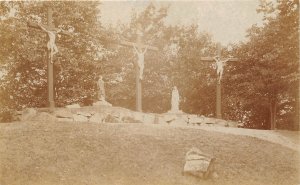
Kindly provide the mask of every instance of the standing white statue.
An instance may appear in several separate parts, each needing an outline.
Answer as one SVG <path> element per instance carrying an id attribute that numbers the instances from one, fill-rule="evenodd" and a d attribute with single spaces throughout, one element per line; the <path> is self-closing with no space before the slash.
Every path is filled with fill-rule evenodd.
<path id="1" fill-rule="evenodd" d="M 97 86 L 99 91 L 98 92 L 98 99 L 101 101 L 105 101 L 105 91 L 103 78 L 100 74 L 99 79 L 97 82 Z"/>
<path id="2" fill-rule="evenodd" d="M 179 103 L 180 99 L 178 90 L 176 86 L 174 86 L 172 92 L 171 107 L 171 112 L 179 112 Z"/>
<path id="3" fill-rule="evenodd" d="M 99 79 L 97 82 L 98 98 L 99 101 L 93 103 L 93 106 L 104 106 L 102 105 L 109 106 L 113 106 L 110 103 L 105 100 L 106 99 L 105 96 L 105 90 L 103 78 L 100 74 Z"/>
<path id="4" fill-rule="evenodd" d="M 220 83 L 223 73 L 224 67 L 226 64 L 226 62 L 230 59 L 223 60 L 219 59 L 221 58 L 217 56 L 218 57 L 214 57 L 215 62 L 216 60 L 216 65 L 218 78 L 218 82 Z"/>

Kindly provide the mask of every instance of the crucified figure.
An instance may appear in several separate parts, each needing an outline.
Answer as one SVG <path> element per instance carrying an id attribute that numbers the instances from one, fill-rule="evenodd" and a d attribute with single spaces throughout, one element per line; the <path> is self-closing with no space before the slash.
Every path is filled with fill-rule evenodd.
<path id="1" fill-rule="evenodd" d="M 148 45 L 143 52 L 141 52 L 134 46 L 133 45 L 136 55 L 137 53 L 138 58 L 137 65 L 138 63 L 139 71 L 139 77 L 142 81 L 143 77 L 144 63 L 144 55 L 146 52 L 148 48 Z"/>
<path id="2" fill-rule="evenodd" d="M 50 31 L 45 28 L 44 27 L 40 25 L 40 28 L 46 32 L 47 32 L 49 39 L 49 40 L 47 44 L 48 51 L 49 49 L 50 51 L 50 62 L 53 63 L 53 57 L 57 52 L 58 54 L 58 49 L 55 43 L 56 35 L 56 34 L 60 32 L 61 30 L 59 29 L 55 31 Z"/>
<path id="3" fill-rule="evenodd" d="M 220 83 L 223 73 L 224 67 L 226 64 L 226 62 L 230 59 L 223 60 L 219 59 L 221 58 L 217 56 L 218 57 L 214 57 L 214 59 L 216 62 L 217 74 L 219 78 L 219 83 Z"/>

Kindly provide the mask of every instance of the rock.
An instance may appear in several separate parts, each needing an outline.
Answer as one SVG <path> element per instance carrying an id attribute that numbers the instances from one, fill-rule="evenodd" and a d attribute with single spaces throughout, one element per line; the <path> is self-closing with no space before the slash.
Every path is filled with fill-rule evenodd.
<path id="1" fill-rule="evenodd" d="M 155 121 L 155 115 L 147 114 L 145 114 L 143 118 L 143 123 L 148 123 L 153 124 Z"/>
<path id="2" fill-rule="evenodd" d="M 39 112 L 41 113 L 37 113 L 35 117 L 32 118 L 33 121 L 37 121 L 50 122 L 54 122 L 56 121 L 56 117 L 53 115 L 49 113 L 43 112 Z"/>
<path id="3" fill-rule="evenodd" d="M 188 151 L 185 157 L 185 163 L 183 171 L 183 174 L 187 174 L 199 177 L 200 178 L 206 179 L 212 175 L 214 171 L 214 163 L 216 159 L 213 157 L 205 154 L 198 149 L 196 148 L 192 148 L 192 149 Z"/>
<path id="4" fill-rule="evenodd" d="M 167 124 L 167 123 L 164 118 L 165 117 L 159 116 L 157 115 L 156 117 L 155 124 Z"/>
<path id="5" fill-rule="evenodd" d="M 88 118 L 82 115 L 78 115 L 77 114 L 73 115 L 73 118 L 75 122 L 88 122 Z"/>
<path id="6" fill-rule="evenodd" d="M 245 124 L 241 122 L 238 122 L 237 125 L 238 128 L 244 128 L 245 126 Z"/>
<path id="7" fill-rule="evenodd" d="M 229 127 L 229 122 L 225 120 L 221 119 L 215 119 L 215 122 L 216 126 Z"/>
<path id="8" fill-rule="evenodd" d="M 212 118 L 209 118 L 205 117 L 203 121 L 204 124 L 208 125 L 212 125 L 216 123 L 216 119 Z"/>
<path id="9" fill-rule="evenodd" d="M 88 112 L 77 112 L 77 115 L 81 115 L 89 118 L 90 116 L 91 118 L 92 114 Z"/>
<path id="10" fill-rule="evenodd" d="M 188 122 L 188 118 L 186 114 L 167 114 L 169 113 L 163 115 L 164 122 L 167 122 L 165 123 L 170 124 L 174 126 L 182 126 L 187 124 Z"/>
<path id="11" fill-rule="evenodd" d="M 118 123 L 121 121 L 119 119 L 114 116 L 110 114 L 108 114 L 105 119 L 105 122 L 108 123 Z"/>
<path id="12" fill-rule="evenodd" d="M 72 105 L 67 105 L 66 108 L 80 108 L 80 105 L 78 104 L 70 104 Z"/>
<path id="13" fill-rule="evenodd" d="M 73 115 L 69 109 L 58 109 L 54 111 L 54 115 L 58 118 L 72 118 L 73 120 Z"/>
<path id="14" fill-rule="evenodd" d="M 89 120 L 89 122 L 96 123 L 103 123 L 105 120 L 106 115 L 105 114 L 97 113 L 93 115 L 92 115 Z"/>
<path id="15" fill-rule="evenodd" d="M 177 119 L 177 116 L 173 114 L 166 114 L 164 117 L 164 121 L 168 123 L 169 124 Z"/>
<path id="16" fill-rule="evenodd" d="M 113 105 L 108 102 L 104 100 L 101 101 L 98 101 L 94 103 L 93 102 L 93 106 L 110 106 L 110 107 Z"/>
<path id="17" fill-rule="evenodd" d="M 133 117 L 129 116 L 126 116 L 122 117 L 122 122 L 125 123 L 143 123 L 141 121 L 137 120 L 136 121 Z"/>
<path id="18" fill-rule="evenodd" d="M 132 118 L 135 120 L 140 121 L 142 124 L 144 121 L 144 113 L 138 112 L 133 112 L 132 114 Z"/>
<path id="19" fill-rule="evenodd" d="M 189 117 L 188 124 L 197 125 L 201 125 L 204 121 L 205 117 L 201 117 L 193 116 L 194 117 Z"/>
<path id="20" fill-rule="evenodd" d="M 21 120 L 22 112 L 23 111 L 13 111 L 12 115 L 12 119 L 10 120 L 15 121 L 20 121 Z"/>
<path id="21" fill-rule="evenodd" d="M 30 120 L 35 116 L 36 116 L 37 111 L 35 109 L 31 108 L 28 108 L 23 111 L 21 117 L 20 115 L 20 120 L 22 121 L 26 121 Z"/>
<path id="22" fill-rule="evenodd" d="M 74 121 L 73 118 L 56 118 L 58 122 L 73 122 Z"/>
<path id="23" fill-rule="evenodd" d="M 183 114 L 183 111 L 179 110 L 175 111 L 173 110 L 171 110 L 166 113 L 173 114 Z"/>
<path id="24" fill-rule="evenodd" d="M 211 175 L 213 179 L 218 179 L 219 177 L 219 176 L 214 170 L 214 173 L 213 171 Z"/>

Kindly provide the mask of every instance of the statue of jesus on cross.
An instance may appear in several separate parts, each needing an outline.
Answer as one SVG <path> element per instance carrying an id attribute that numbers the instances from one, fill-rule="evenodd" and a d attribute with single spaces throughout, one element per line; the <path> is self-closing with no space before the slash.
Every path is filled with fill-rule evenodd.
<path id="1" fill-rule="evenodd" d="M 46 32 L 47 32 L 49 39 L 48 44 L 47 42 L 47 47 L 50 52 L 50 62 L 53 63 L 53 57 L 57 52 L 58 54 L 58 49 L 55 43 L 56 35 L 58 33 L 62 30 L 58 29 L 56 31 L 52 31 L 48 30 L 41 25 L 39 25 L 41 29 L 45 31 Z"/>
<path id="2" fill-rule="evenodd" d="M 216 63 L 215 63 L 217 71 L 218 78 L 219 84 L 220 82 L 223 74 L 224 66 L 225 66 L 227 61 L 229 61 L 229 59 L 223 60 L 221 60 L 219 56 L 215 56 L 217 57 L 214 57 L 214 59 Z"/>
<path id="3" fill-rule="evenodd" d="M 148 48 L 148 46 L 146 46 L 145 50 L 142 52 L 138 50 L 134 45 L 133 47 L 134 49 L 136 54 L 137 54 L 138 57 L 137 64 L 139 68 L 139 77 L 142 81 L 143 77 L 144 63 L 144 55 L 146 52 Z"/>

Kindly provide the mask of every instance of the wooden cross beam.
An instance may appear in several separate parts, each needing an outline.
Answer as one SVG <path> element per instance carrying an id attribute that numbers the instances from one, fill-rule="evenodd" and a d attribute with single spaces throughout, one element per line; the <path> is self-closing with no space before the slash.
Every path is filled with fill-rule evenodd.
<path id="1" fill-rule="evenodd" d="M 130 42 L 126 41 L 120 41 L 122 42 L 118 43 L 119 45 L 128 46 L 134 47 L 137 46 L 137 43 Z M 142 44 L 139 46 L 143 49 L 147 47 L 147 49 L 155 51 L 158 51 L 158 48 L 156 47 L 151 46 Z"/>
<path id="2" fill-rule="evenodd" d="M 50 31 L 60 31 L 59 34 L 71 36 L 71 33 L 67 31 L 61 30 L 58 28 L 52 27 L 48 25 L 39 24 L 29 21 L 27 22 L 27 26 L 33 28 L 37 29 L 42 30 L 41 26 Z"/>
<path id="3" fill-rule="evenodd" d="M 47 50 L 47 75 L 48 93 L 48 104 L 50 109 L 52 109 L 55 107 L 54 94 L 54 85 L 53 68 L 53 64 L 50 59 L 50 57 L 51 53 Z M 31 27 L 37 29 L 42 30 L 41 26 L 47 30 L 52 31 L 58 31 L 59 29 L 54 26 L 52 17 L 53 13 L 52 9 L 49 6 L 47 9 L 47 25 L 39 25 L 35 23 L 29 22 L 27 22 L 28 27 Z M 70 33 L 68 33 L 65 31 L 60 30 L 60 33 L 66 35 L 70 35 Z"/>
<path id="4" fill-rule="evenodd" d="M 141 53 L 144 48 L 150 49 L 148 50 L 158 51 L 158 48 L 156 47 L 151 46 L 143 44 L 142 42 L 142 38 L 143 34 L 142 34 L 140 26 L 138 28 L 137 39 L 136 43 L 132 42 L 124 41 L 122 41 L 118 44 L 125 46 L 133 47 L 137 47 L 137 48 Z M 138 64 L 138 62 L 135 63 L 136 77 L 136 110 L 140 112 L 142 112 L 142 85 L 141 80 L 139 74 L 140 74 L 140 70 Z"/>
<path id="5" fill-rule="evenodd" d="M 203 61 L 212 62 L 216 60 L 212 57 L 201 57 L 201 61 Z M 238 60 L 238 58 L 231 58 L 227 59 L 227 62 L 237 62 Z"/>
<path id="6" fill-rule="evenodd" d="M 217 80 L 216 97 L 216 114 L 217 118 L 222 119 L 222 112 L 221 107 L 222 109 L 221 92 L 221 76 L 218 78 L 220 78 L 218 82 Z M 216 61 L 215 57 L 201 57 L 201 61 L 212 62 L 216 62 Z M 220 43 L 218 43 L 217 50 L 217 56 L 220 60 L 221 58 L 221 47 Z M 225 62 L 234 62 L 238 61 L 238 58 L 230 58 L 225 60 L 227 61 Z"/>

